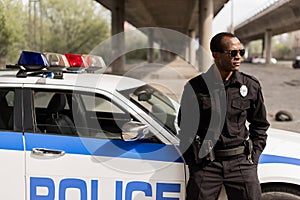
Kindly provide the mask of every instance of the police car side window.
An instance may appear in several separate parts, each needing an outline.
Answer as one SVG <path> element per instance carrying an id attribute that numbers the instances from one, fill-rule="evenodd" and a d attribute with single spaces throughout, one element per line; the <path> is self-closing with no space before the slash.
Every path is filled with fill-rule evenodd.
<path id="1" fill-rule="evenodd" d="M 114 104 L 109 100 L 102 97 L 97 96 L 97 97 L 89 95 L 83 95 L 82 98 L 87 111 L 102 112 L 106 112 L 121 113 L 125 113 L 124 111 Z"/>
<path id="2" fill-rule="evenodd" d="M 93 137 L 98 138 L 117 139 L 121 139 L 122 128 L 124 124 L 128 122 L 133 121 L 139 122 L 136 117 L 131 115 L 128 111 L 120 107 L 117 103 L 105 96 L 97 94 L 96 96 L 91 94 L 83 94 L 82 97 L 83 103 L 86 110 L 86 117 L 90 133 Z M 148 142 L 161 143 L 161 142 L 153 133 L 149 133 L 147 137 L 138 141 L 144 142 Z"/>
<path id="3" fill-rule="evenodd" d="M 36 126 L 39 133 L 52 134 L 76 136 L 85 137 L 122 140 L 122 128 L 125 123 L 132 121 L 138 121 L 135 117 L 130 114 L 127 110 L 121 107 L 114 101 L 103 95 L 86 92 L 76 91 L 63 91 L 55 90 L 51 91 L 43 90 L 34 90 L 34 104 L 36 120 Z M 154 138 L 150 141 L 160 142 Z"/>
<path id="4" fill-rule="evenodd" d="M 114 102 L 110 99 L 102 95 L 97 94 L 97 95 L 87 93 L 81 95 L 84 106 L 86 110 L 85 116 L 86 116 L 88 128 L 89 128 L 91 136 L 97 138 L 117 139 L 121 139 L 121 132 L 122 132 L 121 128 L 123 124 L 131 120 L 132 118 L 129 113 L 121 108 Z"/>
<path id="5" fill-rule="evenodd" d="M 46 109 L 51 99 L 55 93 L 53 92 L 49 92 L 41 91 L 39 92 L 35 92 L 34 97 L 34 102 L 35 108 L 42 108 Z M 66 103 L 65 109 L 69 109 L 69 105 L 67 104 Z"/>
<path id="6" fill-rule="evenodd" d="M 68 101 L 66 96 L 71 95 L 67 92 L 59 91 L 35 90 L 33 94 L 35 115 L 36 117 L 35 121 L 39 132 L 44 133 L 56 134 L 67 135 L 77 135 L 76 129 L 72 120 L 72 115 Z"/>
<path id="7" fill-rule="evenodd" d="M 0 130 L 13 130 L 13 120 L 14 102 L 14 94 L 15 94 L 13 89 L 0 89 L 0 111 L 1 109 L 0 116 Z"/>
<path id="8" fill-rule="evenodd" d="M 49 134 L 54 134 L 87 137 L 113 139 L 121 139 L 121 128 L 123 124 L 133 119 L 128 113 L 128 112 L 122 109 L 115 103 L 105 96 L 92 93 L 76 91 L 42 90 L 34 90 L 34 104 L 36 119 L 36 125 L 38 128 L 38 132 Z"/>

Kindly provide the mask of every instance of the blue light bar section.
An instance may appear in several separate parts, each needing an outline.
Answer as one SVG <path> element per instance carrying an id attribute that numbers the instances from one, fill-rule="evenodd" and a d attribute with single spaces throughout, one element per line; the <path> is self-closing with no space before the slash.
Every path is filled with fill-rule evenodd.
<path id="1" fill-rule="evenodd" d="M 34 52 L 26 51 L 22 51 L 22 52 L 18 61 L 18 65 L 21 65 L 25 67 L 28 66 L 33 66 L 48 67 L 49 65 L 49 64 L 46 57 L 43 53 Z"/>

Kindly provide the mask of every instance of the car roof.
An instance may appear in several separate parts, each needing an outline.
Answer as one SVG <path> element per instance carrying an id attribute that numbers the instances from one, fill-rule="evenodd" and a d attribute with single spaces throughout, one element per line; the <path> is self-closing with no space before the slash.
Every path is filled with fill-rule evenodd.
<path id="1" fill-rule="evenodd" d="M 95 88 L 105 90 L 112 93 L 116 90 L 123 90 L 138 87 L 146 84 L 139 80 L 128 77 L 116 75 L 107 74 L 87 73 L 63 73 L 63 79 L 58 79 L 44 78 L 40 76 L 27 76 L 26 78 L 22 78 L 16 77 L 17 71 L 0 71 L 0 83 L 21 84 L 38 84 L 66 86 L 77 86 L 91 88 Z"/>

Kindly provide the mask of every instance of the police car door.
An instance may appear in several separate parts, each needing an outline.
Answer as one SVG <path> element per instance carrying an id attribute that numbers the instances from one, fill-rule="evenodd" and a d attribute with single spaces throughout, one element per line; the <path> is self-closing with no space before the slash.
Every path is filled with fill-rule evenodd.
<path id="1" fill-rule="evenodd" d="M 25 181 L 24 177 L 25 171 L 24 148 L 22 130 L 20 117 L 22 112 L 21 101 L 22 92 L 21 85 L 13 84 L 8 85 L 0 84 L 0 157 L 1 163 L 0 178 L 0 186 L 1 190 L 0 195 L 0 199 L 24 199 L 25 193 Z"/>
<path id="2" fill-rule="evenodd" d="M 170 155 L 176 153 L 173 149 L 152 139 L 148 141 L 123 141 L 121 134 L 123 125 L 137 119 L 128 110 L 125 105 L 122 106 L 108 94 L 97 94 L 86 92 L 79 92 L 68 90 L 32 89 L 31 94 L 33 110 L 33 125 L 32 130 L 25 133 L 26 147 L 26 169 L 27 199 L 89 199 L 93 200 L 100 199 L 110 200 L 153 199 L 163 199 L 168 197 L 176 199 L 183 199 L 184 189 L 183 164 L 179 161 L 174 161 Z"/>

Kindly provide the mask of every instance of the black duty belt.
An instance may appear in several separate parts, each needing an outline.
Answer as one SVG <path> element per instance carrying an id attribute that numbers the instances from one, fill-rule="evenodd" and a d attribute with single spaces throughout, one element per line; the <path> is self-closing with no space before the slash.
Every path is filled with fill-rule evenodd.
<path id="1" fill-rule="evenodd" d="M 233 148 L 229 149 L 219 150 L 214 150 L 215 157 L 226 157 L 233 156 L 245 153 L 245 146 L 241 146 Z"/>

